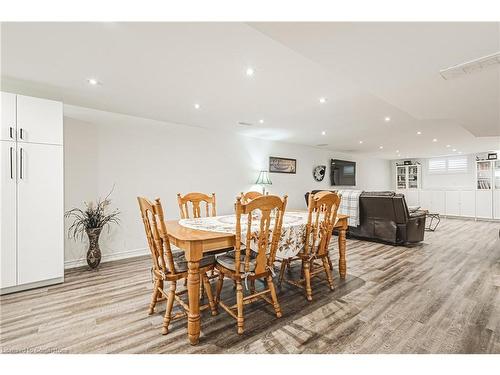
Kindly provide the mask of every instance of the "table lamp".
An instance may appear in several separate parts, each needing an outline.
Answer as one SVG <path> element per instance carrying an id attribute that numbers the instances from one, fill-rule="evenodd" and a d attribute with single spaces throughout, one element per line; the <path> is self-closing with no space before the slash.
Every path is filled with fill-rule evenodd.
<path id="1" fill-rule="evenodd" d="M 269 172 L 265 170 L 261 170 L 258 177 L 256 182 L 255 183 L 259 185 L 262 185 L 263 193 L 264 196 L 265 194 L 265 185 L 271 185 L 272 183 L 269 177 L 268 173 Z"/>

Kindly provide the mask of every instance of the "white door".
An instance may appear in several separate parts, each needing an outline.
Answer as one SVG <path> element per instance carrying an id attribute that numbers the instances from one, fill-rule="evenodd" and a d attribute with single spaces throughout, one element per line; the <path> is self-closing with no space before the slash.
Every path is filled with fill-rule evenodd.
<path id="1" fill-rule="evenodd" d="M 419 206 L 419 193 L 417 189 L 415 189 L 409 190 L 411 189 L 407 190 L 405 198 L 406 198 L 407 204 L 409 206 Z"/>
<path id="2" fill-rule="evenodd" d="M 500 190 L 498 189 L 496 190 L 494 190 L 493 205 L 493 214 L 495 219 L 500 219 Z"/>
<path id="3" fill-rule="evenodd" d="M 63 218 L 64 214 L 63 199 L 63 146 L 36 144 L 18 144 L 18 155 L 19 159 L 18 178 L 18 283 L 22 284 L 63 277 L 64 267 L 64 235 Z"/>
<path id="4" fill-rule="evenodd" d="M 491 219 L 493 215 L 492 204 L 492 190 L 476 190 L 476 217 L 481 218 L 487 218 Z"/>
<path id="5" fill-rule="evenodd" d="M 460 194 L 460 214 L 461 216 L 470 217 L 475 217 L 475 191 L 461 191 Z"/>
<path id="6" fill-rule="evenodd" d="M 16 254 L 16 143 L 11 141 L 0 141 L 0 249 L 0 269 L 1 273 L 0 282 L 0 288 L 6 288 L 16 285 L 16 265 L 17 261 Z"/>
<path id="7" fill-rule="evenodd" d="M 432 192 L 428 190 L 421 190 L 420 192 L 419 203 L 421 207 L 421 209 L 432 211 L 432 206 L 431 208 L 432 202 Z"/>
<path id="8" fill-rule="evenodd" d="M 17 116 L 18 142 L 41 143 L 63 145 L 63 111 L 61 102 L 18 95 L 17 98 Z"/>
<path id="9" fill-rule="evenodd" d="M 16 140 L 16 95 L 9 93 L 1 92 L 1 115 L 0 136 L 0 140 Z"/>
<path id="10" fill-rule="evenodd" d="M 445 192 L 443 191 L 433 191 L 432 194 L 432 212 L 443 214 L 445 214 L 446 209 L 445 208 L 446 203 L 445 198 Z"/>
<path id="11" fill-rule="evenodd" d="M 446 215 L 459 216 L 460 214 L 460 192 L 458 191 L 447 191 L 445 192 L 446 196 Z"/>

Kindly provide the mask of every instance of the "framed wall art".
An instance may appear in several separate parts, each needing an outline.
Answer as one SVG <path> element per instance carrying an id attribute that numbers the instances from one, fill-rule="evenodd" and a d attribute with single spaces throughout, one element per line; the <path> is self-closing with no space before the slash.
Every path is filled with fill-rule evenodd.
<path id="1" fill-rule="evenodd" d="M 277 157 L 272 157 L 272 155 L 269 159 L 269 172 L 272 173 L 279 173 L 296 174 L 296 159 L 285 158 Z"/>

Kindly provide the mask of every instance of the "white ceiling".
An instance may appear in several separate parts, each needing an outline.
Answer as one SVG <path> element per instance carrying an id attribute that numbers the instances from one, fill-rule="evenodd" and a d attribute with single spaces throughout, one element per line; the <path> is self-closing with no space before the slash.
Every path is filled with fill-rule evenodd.
<path id="1" fill-rule="evenodd" d="M 500 23 L 135 23 L 3 23 L 1 31 L 1 59 L 2 89 L 61 99 L 69 104 L 182 124 L 235 131 L 253 136 L 309 145 L 328 144 L 325 148 L 341 151 L 350 151 L 391 159 L 397 158 L 396 150 L 401 150 L 401 157 L 425 157 L 448 154 L 452 148 L 468 153 L 500 149 L 500 65 L 450 80 L 442 79 L 438 70 L 500 51 Z M 92 76 L 102 83 L 93 87 L 85 80 Z M 254 77 L 248 77 L 245 73 L 247 66 L 255 69 Z M 238 125 L 239 121 L 253 123 L 251 127 Z M 329 99 L 321 105 L 318 99 L 323 96 Z M 194 102 L 202 105 L 199 110 L 193 109 Z M 386 116 L 392 117 L 390 122 L 383 121 Z"/>

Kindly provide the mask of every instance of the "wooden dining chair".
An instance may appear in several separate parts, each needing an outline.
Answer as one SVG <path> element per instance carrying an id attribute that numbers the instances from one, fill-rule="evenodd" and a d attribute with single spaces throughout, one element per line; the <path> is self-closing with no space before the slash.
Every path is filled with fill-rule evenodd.
<path id="1" fill-rule="evenodd" d="M 279 286 L 284 279 L 285 268 L 290 268 L 291 262 L 298 260 L 302 261 L 301 279 L 297 280 L 285 279 L 286 282 L 305 289 L 306 297 L 308 301 L 312 300 L 311 278 L 323 272 L 325 272 L 330 289 L 334 290 L 334 283 L 332 273 L 332 264 L 329 254 L 329 246 L 334 226 L 336 222 L 338 208 L 341 200 L 341 195 L 330 192 L 322 191 L 315 194 L 309 194 L 308 213 L 308 220 L 306 226 L 304 244 L 303 248 L 296 257 L 281 260 L 281 266 L 279 280 Z M 316 261 L 321 261 L 321 264 L 317 264 Z"/>
<path id="2" fill-rule="evenodd" d="M 210 196 L 203 193 L 196 192 L 192 192 L 182 196 L 179 192 L 177 195 L 178 199 L 178 203 L 180 211 L 180 215 L 181 219 L 194 218 L 200 218 L 202 215 L 202 203 L 205 203 L 205 216 L 216 216 L 216 198 L 214 193 Z M 190 214 L 190 205 L 191 207 L 191 217 Z"/>
<path id="3" fill-rule="evenodd" d="M 236 214 L 235 246 L 233 250 L 216 256 L 216 269 L 220 272 L 216 292 L 216 302 L 231 316 L 237 320 L 237 332 L 241 335 L 244 331 L 244 305 L 262 299 L 272 305 L 278 318 L 282 315 L 272 277 L 275 258 L 281 233 L 281 229 L 287 201 L 287 195 L 282 198 L 271 195 L 267 195 L 256 198 L 244 205 L 241 201 L 241 197 L 237 197 L 235 206 Z M 231 306 L 227 305 L 220 300 L 220 296 L 225 277 L 232 279 L 236 285 L 236 304 Z M 254 281 L 258 279 L 265 280 L 267 288 L 256 293 Z M 258 220 L 258 231 L 252 231 L 252 222 Z M 244 283 L 248 295 L 244 296 L 242 283 Z M 246 215 L 247 223 L 242 223 L 242 219 Z M 251 286 L 250 292 L 248 288 L 248 282 Z M 252 244 L 256 250 L 251 249 Z"/>
<path id="4" fill-rule="evenodd" d="M 245 193 L 241 192 L 241 203 L 244 204 L 245 204 L 258 197 L 263 196 L 263 194 L 259 192 L 253 191 L 252 191 Z"/>
<path id="5" fill-rule="evenodd" d="M 186 316 L 189 308 L 188 304 L 179 297 L 186 293 L 187 289 L 176 293 L 177 282 L 178 280 L 187 278 L 188 270 L 187 262 L 183 251 L 172 252 L 168 235 L 165 224 L 162 206 L 159 197 L 152 204 L 148 199 L 141 197 L 137 197 L 149 247 L 150 249 L 153 264 L 152 271 L 154 282 L 154 286 L 149 309 L 149 315 L 153 314 L 157 302 L 163 300 L 167 301 L 162 330 L 162 334 L 167 334 L 170 322 L 175 319 Z M 208 304 L 201 307 L 201 309 L 211 308 L 212 315 L 217 315 L 217 307 L 213 297 L 211 287 L 207 276 L 207 272 L 213 269 L 215 260 L 213 254 L 202 258 L 200 262 L 200 275 L 208 300 Z M 183 309 L 183 311 L 172 316 L 172 309 L 175 300 Z M 170 285 L 168 293 L 163 290 L 165 281 L 169 282 Z"/>

